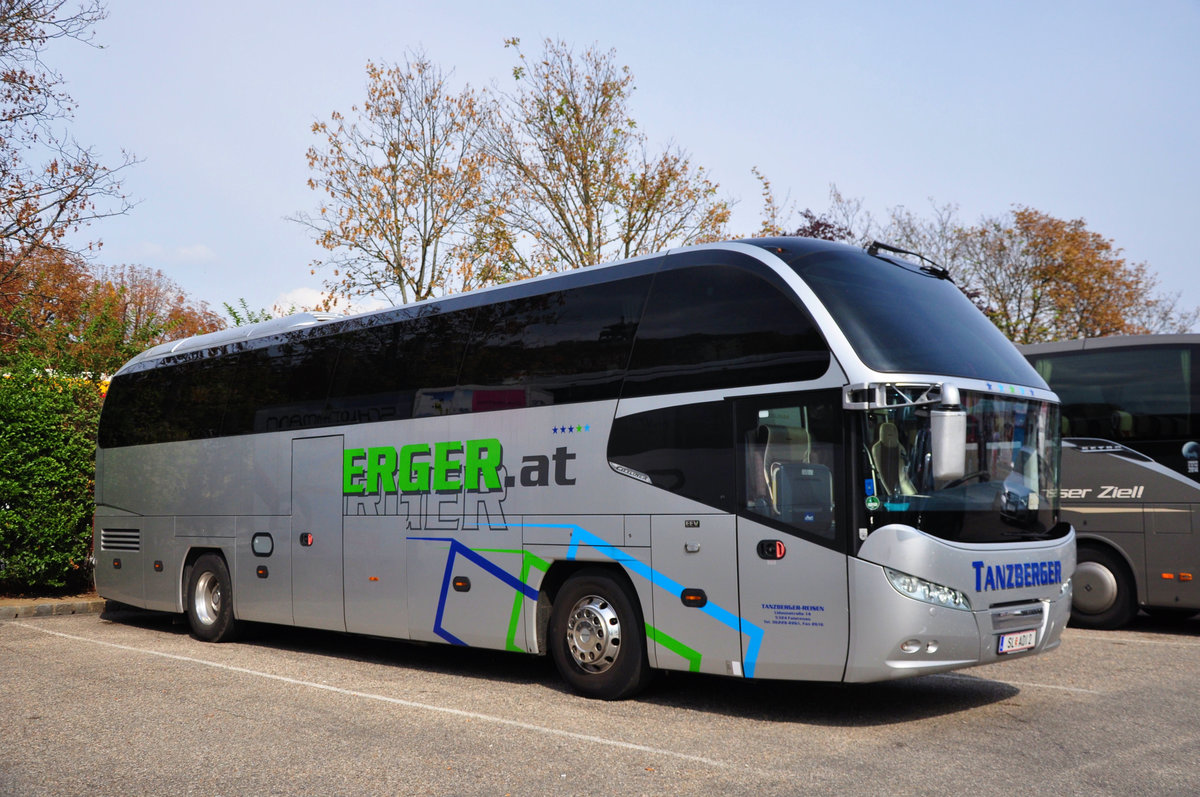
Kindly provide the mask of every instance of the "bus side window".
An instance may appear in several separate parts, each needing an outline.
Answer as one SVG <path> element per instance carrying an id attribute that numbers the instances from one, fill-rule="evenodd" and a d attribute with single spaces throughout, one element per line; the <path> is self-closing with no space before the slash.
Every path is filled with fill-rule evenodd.
<path id="1" fill-rule="evenodd" d="M 813 379 L 826 372 L 830 359 L 829 349 L 806 310 L 779 286 L 754 273 L 733 266 L 708 264 L 665 270 L 656 275 L 635 339 L 621 395 L 625 398 Z M 702 262 L 706 252 L 670 255 L 668 261 L 695 259 Z"/>
<path id="2" fill-rule="evenodd" d="M 835 474 L 839 465 L 834 452 L 841 443 L 840 407 L 815 400 L 796 403 L 743 404 L 738 414 L 744 449 L 742 453 L 744 494 L 742 504 L 746 513 L 773 521 L 803 532 L 828 539 L 835 537 Z"/>
<path id="3" fill-rule="evenodd" d="M 655 486 L 728 512 L 733 512 L 734 476 L 734 458 L 730 408 L 728 402 L 717 401 L 664 408 L 621 417 L 614 421 L 608 445 L 609 462 L 637 472 Z"/>

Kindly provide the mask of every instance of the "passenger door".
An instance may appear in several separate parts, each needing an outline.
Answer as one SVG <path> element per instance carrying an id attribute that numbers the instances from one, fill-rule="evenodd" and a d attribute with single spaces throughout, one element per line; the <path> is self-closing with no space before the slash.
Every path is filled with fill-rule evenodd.
<path id="1" fill-rule="evenodd" d="M 840 392 L 827 390 L 750 399 L 735 402 L 741 480 L 737 526 L 737 557 L 746 675 L 760 678 L 841 680 L 845 669 L 849 631 L 844 487 L 843 420 Z"/>
<path id="2" fill-rule="evenodd" d="M 294 621 L 297 626 L 345 631 L 343 572 L 343 504 L 341 490 L 341 471 L 343 440 L 341 435 L 296 439 L 292 445 L 292 520 L 291 525 L 292 605 Z"/>

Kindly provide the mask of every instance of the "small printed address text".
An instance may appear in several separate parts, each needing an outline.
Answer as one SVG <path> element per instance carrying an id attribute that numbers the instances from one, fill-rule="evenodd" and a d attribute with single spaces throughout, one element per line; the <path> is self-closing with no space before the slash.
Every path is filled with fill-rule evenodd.
<path id="1" fill-rule="evenodd" d="M 824 627 L 822 618 L 826 607 L 819 605 L 781 604 L 765 604 L 761 606 L 770 617 L 763 622 L 768 625 L 783 625 L 813 627 Z"/>

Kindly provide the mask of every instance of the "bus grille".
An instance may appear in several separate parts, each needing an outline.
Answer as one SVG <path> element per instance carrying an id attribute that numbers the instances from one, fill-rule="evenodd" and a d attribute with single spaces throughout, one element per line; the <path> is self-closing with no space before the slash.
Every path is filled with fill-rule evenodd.
<path id="1" fill-rule="evenodd" d="M 1041 625 L 1045 608 L 1041 602 L 1036 603 L 1012 604 L 1001 607 L 993 607 L 991 613 L 993 630 L 1000 632 L 1037 627 Z"/>
<path id="2" fill-rule="evenodd" d="M 101 550 L 140 551 L 140 529 L 101 529 Z"/>

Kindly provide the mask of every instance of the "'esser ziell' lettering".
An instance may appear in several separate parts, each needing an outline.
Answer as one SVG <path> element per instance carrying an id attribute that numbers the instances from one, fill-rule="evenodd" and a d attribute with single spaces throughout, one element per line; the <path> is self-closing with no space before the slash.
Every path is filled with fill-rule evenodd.
<path id="1" fill-rule="evenodd" d="M 975 579 L 975 588 L 977 592 L 1039 586 L 1062 583 L 1062 565 L 1060 560 L 987 565 L 982 561 L 975 561 L 971 563 L 974 569 Z"/>

